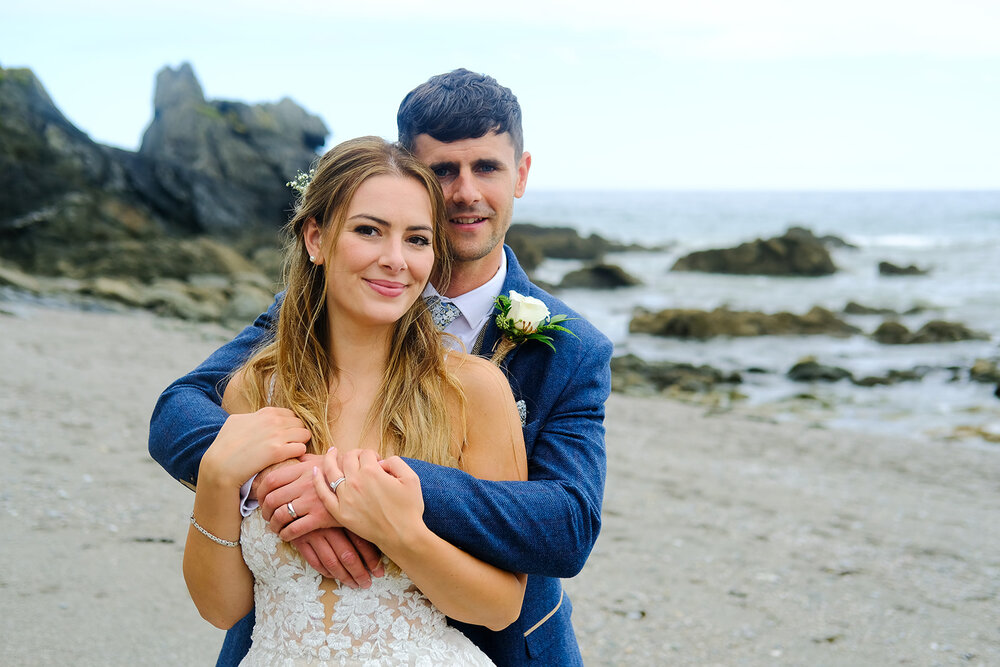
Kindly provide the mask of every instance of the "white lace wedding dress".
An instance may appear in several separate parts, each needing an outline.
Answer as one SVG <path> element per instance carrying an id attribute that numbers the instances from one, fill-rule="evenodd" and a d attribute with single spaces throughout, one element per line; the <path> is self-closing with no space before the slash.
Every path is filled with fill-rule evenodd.
<path id="1" fill-rule="evenodd" d="M 479 667 L 494 665 L 475 645 L 458 630 L 447 625 L 445 616 L 398 569 L 373 579 L 369 589 L 350 589 L 323 577 L 304 561 L 296 550 L 283 542 L 269 529 L 258 508 L 243 520 L 241 530 L 243 556 L 255 579 L 254 593 L 256 618 L 250 651 L 240 664 L 249 666 L 352 665 L 383 667 L 402 665 L 421 667 L 448 665 Z"/>

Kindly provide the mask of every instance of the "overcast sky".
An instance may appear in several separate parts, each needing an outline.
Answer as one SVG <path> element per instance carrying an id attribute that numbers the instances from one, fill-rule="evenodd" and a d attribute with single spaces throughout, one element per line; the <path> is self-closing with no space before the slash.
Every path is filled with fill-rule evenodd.
<path id="1" fill-rule="evenodd" d="M 0 8 L 0 66 L 32 68 L 64 114 L 95 140 L 135 150 L 150 119 L 156 71 L 190 61 L 208 98 L 260 102 L 289 97 L 326 121 L 334 142 L 367 133 L 395 139 L 395 113 L 403 94 L 432 75 L 458 67 L 489 73 L 517 94 L 525 114 L 525 146 L 532 154 L 531 189 L 1000 189 L 1000 0 L 798 0 L 670 0 L 658 3 L 627 0 L 511 0 L 501 3 L 392 2 L 176 0 L 170 3 L 5 0 Z"/>

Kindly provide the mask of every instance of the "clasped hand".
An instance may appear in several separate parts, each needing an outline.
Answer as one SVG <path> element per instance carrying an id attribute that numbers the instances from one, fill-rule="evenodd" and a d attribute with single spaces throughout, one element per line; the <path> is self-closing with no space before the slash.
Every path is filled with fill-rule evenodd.
<path id="1" fill-rule="evenodd" d="M 199 480 L 215 480 L 226 487 L 256 475 L 249 497 L 260 500 L 263 515 L 274 531 L 297 548 L 307 562 L 324 576 L 336 579 L 351 587 L 368 587 L 372 573 L 380 577 L 384 572 L 379 562 L 380 555 L 371 544 L 345 530 L 331 517 L 317 497 L 312 482 L 312 469 L 323 457 L 304 453 L 311 434 L 293 412 L 284 408 L 266 407 L 255 412 L 230 415 L 202 460 Z M 288 503 L 292 503 L 298 519 L 294 521 L 287 510 Z"/>
<path id="2" fill-rule="evenodd" d="M 419 477 L 400 457 L 395 456 L 382 460 L 373 450 L 359 449 L 342 453 L 332 448 L 323 458 L 322 466 L 315 466 L 313 483 L 315 491 L 326 510 L 339 524 L 367 540 L 379 545 L 387 552 L 399 545 L 407 543 L 414 531 L 423 528 L 423 514 L 424 506 Z M 335 492 L 329 484 L 344 477 Z"/>
<path id="3" fill-rule="evenodd" d="M 380 555 L 373 545 L 342 527 L 328 512 L 316 495 L 312 481 L 312 469 L 323 459 L 322 455 L 304 454 L 298 458 L 281 463 L 264 472 L 256 494 L 260 501 L 263 516 L 269 523 L 272 530 L 283 540 L 292 543 L 310 565 L 326 577 L 336 579 L 346 586 L 368 588 L 372 575 L 381 576 L 385 573 L 380 563 Z M 293 506 L 297 518 L 292 517 L 287 509 L 289 502 Z"/>

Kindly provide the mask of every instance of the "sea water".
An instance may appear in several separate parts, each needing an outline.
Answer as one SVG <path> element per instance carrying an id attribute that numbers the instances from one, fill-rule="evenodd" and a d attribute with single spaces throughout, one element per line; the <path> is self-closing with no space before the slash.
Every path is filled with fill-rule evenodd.
<path id="1" fill-rule="evenodd" d="M 993 396 L 994 385 L 970 382 L 967 371 L 977 359 L 1000 360 L 1000 191 L 878 192 L 541 192 L 529 190 L 515 207 L 514 221 L 572 227 L 585 235 L 595 233 L 612 240 L 639 244 L 650 250 L 612 254 L 605 258 L 642 281 L 640 286 L 607 291 L 563 290 L 558 295 L 614 340 L 617 354 L 634 353 L 645 359 L 706 364 L 726 371 L 742 371 L 744 403 L 782 419 L 812 419 L 829 425 L 945 438 L 966 427 L 1000 435 L 1000 401 Z M 803 314 L 817 304 L 838 314 L 850 300 L 874 308 L 919 312 L 896 318 L 913 331 L 934 318 L 959 323 L 990 336 L 987 341 L 895 346 L 877 344 L 868 336 L 887 316 L 841 316 L 865 333 L 847 338 L 820 336 L 721 338 L 705 341 L 689 341 L 628 333 L 628 324 L 635 309 L 692 308 L 710 310 L 724 305 L 733 310 L 786 311 Z M 743 242 L 780 235 L 791 226 L 807 227 L 818 236 L 835 235 L 855 248 L 830 248 L 838 272 L 819 278 L 744 276 L 669 271 L 676 259 L 694 250 L 733 247 Z M 805 384 L 792 382 L 784 376 L 791 366 L 806 356 L 850 370 L 857 379 L 926 365 L 933 368 L 922 381 L 879 387 L 858 387 L 849 382 Z M 583 262 L 547 259 L 532 275 L 553 285 Z M 877 269 L 880 261 L 927 270 L 923 276 L 882 276 Z M 749 368 L 763 369 L 766 373 L 746 373 Z"/>

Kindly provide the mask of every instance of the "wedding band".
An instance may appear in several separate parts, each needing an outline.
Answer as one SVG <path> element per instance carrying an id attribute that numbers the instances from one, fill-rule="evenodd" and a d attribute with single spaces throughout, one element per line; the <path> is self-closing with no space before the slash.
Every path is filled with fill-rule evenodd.
<path id="1" fill-rule="evenodd" d="M 286 506 L 289 513 L 289 514 L 293 520 L 297 519 L 298 517 L 297 513 L 295 511 L 291 502 L 289 502 Z"/>
<path id="2" fill-rule="evenodd" d="M 336 493 L 338 486 L 345 481 L 346 481 L 346 477 L 343 476 L 331 483 L 330 484 L 331 489 Z"/>

